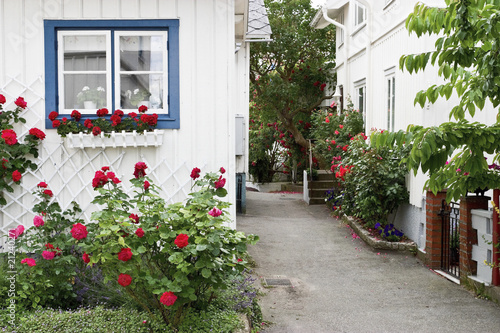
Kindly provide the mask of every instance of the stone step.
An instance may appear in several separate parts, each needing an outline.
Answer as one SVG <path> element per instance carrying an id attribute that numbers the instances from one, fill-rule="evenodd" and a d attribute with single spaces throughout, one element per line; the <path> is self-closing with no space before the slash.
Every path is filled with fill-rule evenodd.
<path id="1" fill-rule="evenodd" d="M 317 188 L 319 189 L 309 189 L 309 197 L 312 198 L 322 198 L 326 197 L 326 191 L 329 190 L 325 188 L 323 189 Z"/>
<path id="2" fill-rule="evenodd" d="M 329 180 L 317 180 L 319 181 L 314 181 L 308 182 L 308 188 L 311 189 L 329 189 L 337 186 L 335 181 Z"/>
<path id="3" fill-rule="evenodd" d="M 325 202 L 324 198 L 319 198 L 315 197 L 313 198 L 309 198 L 309 205 L 324 205 L 325 203 Z"/>

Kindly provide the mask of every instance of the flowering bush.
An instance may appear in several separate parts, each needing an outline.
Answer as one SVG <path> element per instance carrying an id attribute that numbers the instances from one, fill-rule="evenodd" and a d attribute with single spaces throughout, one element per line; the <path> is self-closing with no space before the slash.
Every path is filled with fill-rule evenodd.
<path id="1" fill-rule="evenodd" d="M 336 158 L 332 167 L 335 172 L 335 176 L 342 188 L 341 195 L 337 197 L 340 205 L 335 209 L 340 209 L 339 213 L 358 217 L 363 219 L 367 228 L 373 228 L 377 222 L 383 227 L 388 224 L 388 217 L 399 205 L 408 202 L 409 196 L 405 184 L 405 177 L 407 173 L 406 165 L 401 163 L 401 159 L 408 155 L 409 147 L 404 146 L 391 150 L 384 148 L 373 148 L 366 143 L 364 135 L 360 134 L 353 139 L 347 151 L 341 159 Z"/>
<path id="2" fill-rule="evenodd" d="M 102 133 L 106 135 L 111 132 L 130 131 L 136 130 L 140 133 L 147 131 L 151 131 L 155 129 L 157 125 L 158 116 L 156 113 L 150 114 L 145 114 L 148 109 L 146 106 L 139 106 L 138 113 L 132 112 L 125 115 L 123 111 L 119 110 L 115 110 L 113 114 L 109 116 L 109 110 L 105 108 L 98 109 L 96 113 L 97 118 L 87 118 L 83 121 L 81 121 L 82 114 L 78 110 L 73 110 L 69 120 L 66 116 L 59 119 L 59 114 L 53 110 L 48 116 L 52 123 L 53 128 L 57 128 L 57 133 L 63 137 L 70 133 L 77 133 L 82 132 L 86 134 L 91 133 L 96 136 Z"/>
<path id="3" fill-rule="evenodd" d="M 3 105 L 6 101 L 6 98 L 0 94 L 0 164 L 0 205 L 5 205 L 7 202 L 3 195 L 3 190 L 13 193 L 12 183 L 19 184 L 24 173 L 29 169 L 35 170 L 38 166 L 27 157 L 31 154 L 34 158 L 38 158 L 38 145 L 45 137 L 45 133 L 37 128 L 31 128 L 28 133 L 24 138 L 24 143 L 21 143 L 16 132 L 13 130 L 13 123 L 26 123 L 26 120 L 20 116 L 21 111 L 27 107 L 27 104 L 21 96 L 15 102 L 16 108 L 13 110 L 3 110 Z"/>
<path id="4" fill-rule="evenodd" d="M 219 199 L 226 195 L 225 178 L 220 174 L 209 173 L 202 178 L 199 175 L 200 170 L 196 167 L 191 174 L 198 191 L 191 193 L 185 204 L 179 203 L 168 206 L 158 194 L 158 189 L 147 176 L 147 167 L 143 162 L 136 163 L 134 177 L 131 182 L 135 188 L 135 195 L 132 199 L 123 191 L 114 173 L 106 167 L 96 172 L 93 185 L 98 194 L 92 203 L 103 206 L 102 210 L 92 213 L 91 219 L 95 221 L 95 232 L 90 232 L 88 237 L 79 241 L 87 256 L 82 258 L 90 266 L 97 263 L 102 270 L 106 281 L 114 281 L 141 306 L 150 314 L 158 311 L 166 323 L 177 326 L 191 307 L 209 302 L 214 298 L 228 276 L 244 269 L 246 262 L 237 259 L 244 257 L 248 243 L 255 243 L 257 236 L 248 236 L 224 226 L 228 220 L 227 213 L 223 210 L 230 205 Z"/>

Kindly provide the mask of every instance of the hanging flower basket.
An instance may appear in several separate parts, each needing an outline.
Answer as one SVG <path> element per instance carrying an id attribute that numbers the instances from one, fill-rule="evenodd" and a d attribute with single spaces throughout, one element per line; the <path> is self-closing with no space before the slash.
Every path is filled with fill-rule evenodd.
<path id="1" fill-rule="evenodd" d="M 66 137 L 64 138 L 66 146 L 70 148 L 82 149 L 87 148 L 116 148 L 139 147 L 159 147 L 163 142 L 163 136 L 164 130 L 155 130 L 153 131 L 145 131 L 141 133 L 136 131 L 128 132 L 124 131 L 120 132 L 102 133 L 96 136 L 92 134 L 85 134 L 81 132 L 76 134 L 72 133 L 68 133 Z"/>

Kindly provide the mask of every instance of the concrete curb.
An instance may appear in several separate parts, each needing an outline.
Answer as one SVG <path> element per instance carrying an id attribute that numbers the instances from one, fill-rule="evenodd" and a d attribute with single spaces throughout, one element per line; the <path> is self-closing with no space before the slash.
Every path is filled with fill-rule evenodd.
<path id="1" fill-rule="evenodd" d="M 372 237 L 368 231 L 362 228 L 353 217 L 347 216 L 343 216 L 342 221 L 349 225 L 363 241 L 374 249 L 389 250 L 408 252 L 416 253 L 418 247 L 415 242 L 390 242 L 382 240 L 378 240 Z"/>

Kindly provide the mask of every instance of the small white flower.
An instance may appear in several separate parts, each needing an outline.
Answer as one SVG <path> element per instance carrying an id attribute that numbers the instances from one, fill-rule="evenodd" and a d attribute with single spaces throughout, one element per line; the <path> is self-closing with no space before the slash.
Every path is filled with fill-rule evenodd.
<path id="1" fill-rule="evenodd" d="M 139 89 L 135 89 L 134 91 L 134 95 L 139 93 Z"/>
<path id="2" fill-rule="evenodd" d="M 104 88 L 99 86 L 97 89 L 97 91 L 102 91 L 103 92 L 106 90 Z"/>
<path id="3" fill-rule="evenodd" d="M 86 91 L 91 89 L 87 86 L 84 86 L 82 89 L 82 91 Z"/>
<path id="4" fill-rule="evenodd" d="M 130 99 L 132 95 L 132 94 L 131 90 L 127 90 L 125 93 L 125 96 Z"/>

